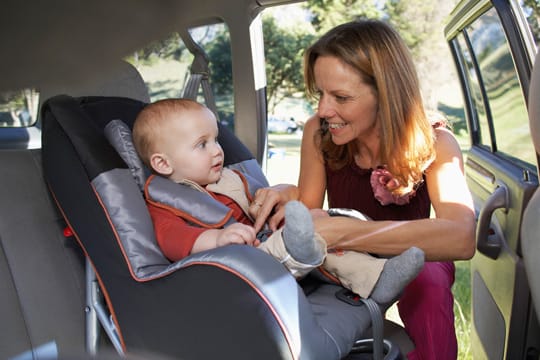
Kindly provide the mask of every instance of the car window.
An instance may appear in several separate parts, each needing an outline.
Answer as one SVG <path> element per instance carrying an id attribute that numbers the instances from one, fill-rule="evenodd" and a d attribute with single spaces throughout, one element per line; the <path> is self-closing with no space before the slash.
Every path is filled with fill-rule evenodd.
<path id="1" fill-rule="evenodd" d="M 533 147 L 529 129 L 527 108 L 515 65 L 512 58 L 508 41 L 496 10 L 491 8 L 463 30 L 462 34 L 456 38 L 461 58 L 466 68 L 466 77 L 470 93 L 469 100 L 473 108 L 472 125 L 473 131 L 477 132 L 473 138 L 473 145 L 484 147 L 503 157 L 520 162 L 534 170 L 536 166 L 536 155 Z"/>
<path id="2" fill-rule="evenodd" d="M 540 4 L 538 0 L 527 0 L 523 1 L 520 1 L 520 5 L 522 9 L 522 11 L 526 18 L 526 21 L 533 39 L 534 43 L 537 45 L 540 38 L 540 21 L 539 23 L 540 15 Z"/>
<path id="3" fill-rule="evenodd" d="M 473 121 L 471 122 L 473 138 L 473 143 L 477 145 L 483 146 L 490 150 L 491 150 L 491 136 L 484 103 L 481 86 L 479 80 L 479 75 L 476 69 L 473 56 L 470 51 L 464 35 L 460 34 L 457 38 L 457 48 L 459 49 L 459 53 L 458 53 L 465 68 L 464 74 L 470 93 L 469 100 L 472 106 L 472 113 Z"/>
<path id="4" fill-rule="evenodd" d="M 27 127 L 33 125 L 36 121 L 38 113 L 39 93 L 36 89 L 25 89 L 20 91 L 13 91 L 2 93 L 0 93 L 0 127 Z"/>
<path id="5" fill-rule="evenodd" d="M 179 33 L 175 32 L 163 39 L 155 41 L 125 59 L 135 66 L 143 78 L 148 88 L 151 101 L 167 98 L 177 98 L 186 96 L 186 88 L 193 89 L 190 85 L 201 84 L 193 90 L 197 101 L 204 103 L 216 112 L 217 116 L 222 123 L 233 129 L 233 116 L 234 112 L 230 42 L 229 30 L 224 23 L 218 23 L 188 29 L 190 38 L 183 38 Z M 200 68 L 202 63 L 189 49 L 200 48 L 204 51 L 209 64 L 209 69 Z M 190 75 L 193 64 L 195 69 L 199 70 L 200 77 Z M 205 95 L 203 84 L 209 84 L 208 91 Z"/>

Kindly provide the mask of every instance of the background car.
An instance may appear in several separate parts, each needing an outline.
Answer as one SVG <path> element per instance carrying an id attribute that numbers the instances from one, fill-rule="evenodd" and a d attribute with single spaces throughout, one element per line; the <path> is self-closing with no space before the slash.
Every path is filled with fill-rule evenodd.
<path id="1" fill-rule="evenodd" d="M 290 134 L 294 133 L 298 130 L 298 126 L 296 122 L 292 120 L 283 119 L 272 116 L 269 116 L 268 119 L 267 128 L 269 133 L 286 133 Z"/>

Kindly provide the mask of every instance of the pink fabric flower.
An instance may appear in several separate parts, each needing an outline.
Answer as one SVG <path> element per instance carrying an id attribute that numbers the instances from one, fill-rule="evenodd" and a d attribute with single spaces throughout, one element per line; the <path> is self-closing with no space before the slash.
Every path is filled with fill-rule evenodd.
<path id="1" fill-rule="evenodd" d="M 410 199 L 416 194 L 415 189 L 404 195 L 400 196 L 392 194 L 391 190 L 398 187 L 399 183 L 385 167 L 379 167 L 372 171 L 370 181 L 375 197 L 383 206 L 390 204 L 404 205 L 409 203 Z"/>

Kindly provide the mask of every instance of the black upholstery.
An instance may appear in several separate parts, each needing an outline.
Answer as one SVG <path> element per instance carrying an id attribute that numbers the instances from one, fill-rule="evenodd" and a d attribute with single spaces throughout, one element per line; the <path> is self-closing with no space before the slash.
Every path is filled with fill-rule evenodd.
<path id="1" fill-rule="evenodd" d="M 192 255 L 176 264 L 169 264 L 155 249 L 154 240 L 146 240 L 142 246 L 125 243 L 114 220 L 123 203 L 115 203 L 116 195 L 109 197 L 111 190 L 102 191 L 108 180 L 116 181 L 114 192 L 128 191 L 136 196 L 139 190 L 132 176 L 116 176 L 130 171 L 103 135 L 103 129 L 110 120 L 121 119 L 131 126 L 136 114 L 145 104 L 135 100 L 116 98 L 59 96 L 50 99 L 43 107 L 43 165 L 45 178 L 63 214 L 92 263 L 118 331 L 123 348 L 129 352 L 137 349 L 183 358 L 210 359 L 220 358 L 249 359 L 338 359 L 346 355 L 353 343 L 370 326 L 369 314 L 362 306 L 356 307 L 337 299 L 334 293 L 341 288 L 334 285 L 322 284 L 306 297 L 294 279 L 282 265 L 265 253 L 248 246 L 230 246 Z M 226 161 L 246 160 L 250 155 L 230 133 L 223 132 L 225 139 L 219 139 L 226 153 L 234 155 Z M 131 246 L 143 251 L 148 248 L 154 265 L 134 261 Z"/>

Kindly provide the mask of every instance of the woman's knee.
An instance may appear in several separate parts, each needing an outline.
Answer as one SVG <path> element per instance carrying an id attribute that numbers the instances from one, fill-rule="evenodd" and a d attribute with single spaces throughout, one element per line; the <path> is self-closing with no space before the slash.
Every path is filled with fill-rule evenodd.
<path id="1" fill-rule="evenodd" d="M 414 280 L 407 286 L 416 290 L 434 288 L 451 289 L 454 282 L 455 270 L 454 264 L 450 262 L 426 262 L 422 270 Z"/>

